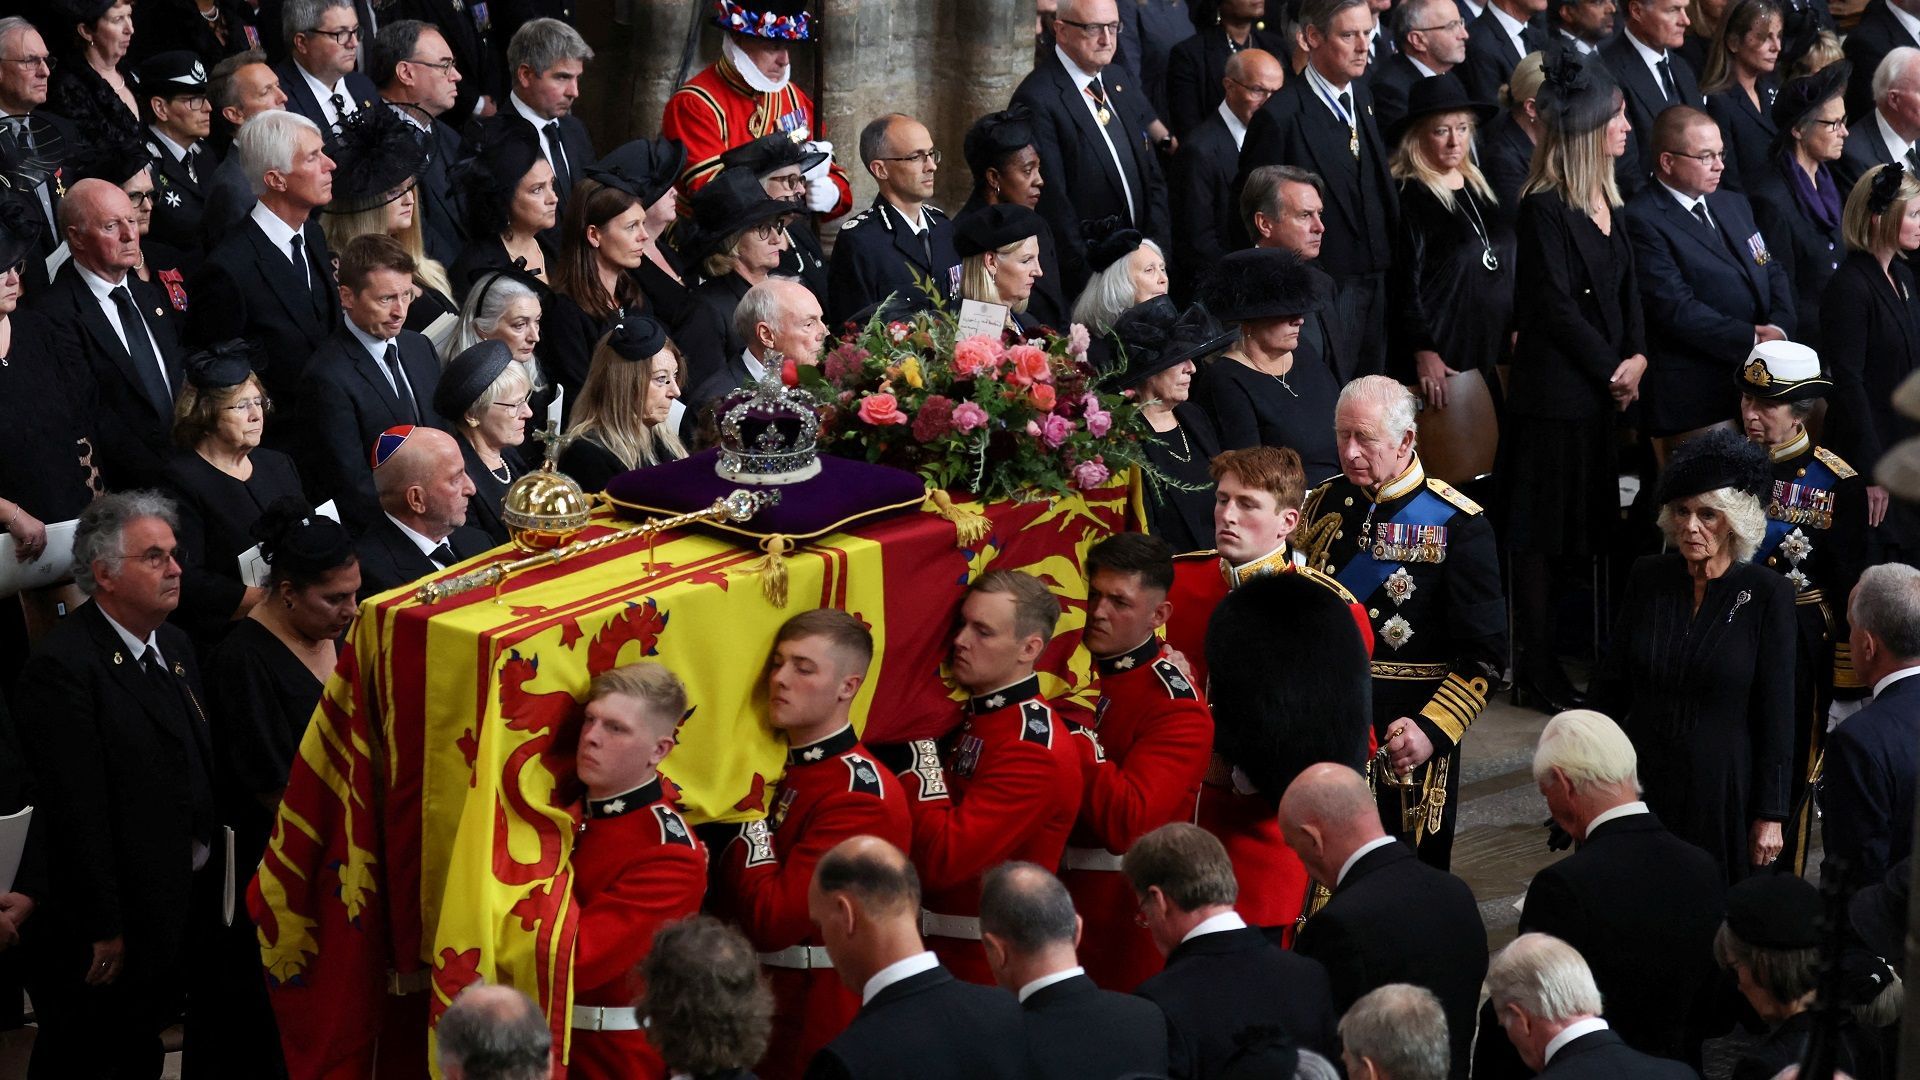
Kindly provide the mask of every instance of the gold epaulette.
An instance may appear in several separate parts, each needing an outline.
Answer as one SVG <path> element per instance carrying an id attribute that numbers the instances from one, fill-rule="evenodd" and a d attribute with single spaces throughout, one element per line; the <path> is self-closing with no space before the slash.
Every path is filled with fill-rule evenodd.
<path id="1" fill-rule="evenodd" d="M 1174 554 L 1173 558 L 1176 562 L 1201 559 L 1213 559 L 1218 558 L 1218 549 L 1205 549 Z"/>
<path id="2" fill-rule="evenodd" d="M 1356 599 L 1347 588 L 1333 576 L 1305 565 L 1296 565 L 1295 572 L 1300 575 L 1332 590 L 1344 603 L 1351 604 L 1357 603 Z"/>
<path id="3" fill-rule="evenodd" d="M 1857 472 L 1843 459 L 1831 451 L 1823 447 L 1815 447 L 1814 454 L 1816 459 L 1833 471 L 1837 478 L 1844 480 L 1856 476 Z"/>
<path id="4" fill-rule="evenodd" d="M 1476 502 L 1441 479 L 1428 476 L 1426 483 L 1428 489 L 1459 510 L 1469 514 L 1477 515 L 1483 513 L 1483 508 Z"/>
<path id="5" fill-rule="evenodd" d="M 1333 481 L 1330 479 L 1308 491 L 1303 503 L 1302 521 L 1311 520 L 1319 504 L 1329 489 Z"/>

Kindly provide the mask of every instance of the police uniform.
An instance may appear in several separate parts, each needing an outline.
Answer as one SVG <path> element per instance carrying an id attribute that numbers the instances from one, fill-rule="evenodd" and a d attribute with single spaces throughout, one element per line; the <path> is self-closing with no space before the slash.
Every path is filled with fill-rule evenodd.
<path id="1" fill-rule="evenodd" d="M 200 140 L 185 149 L 185 156 L 177 156 L 151 125 L 146 129 L 145 146 L 153 164 L 152 218 L 148 236 L 153 241 L 186 251 L 198 250 L 201 242 L 201 220 L 219 158 Z M 191 52 L 174 51 L 155 55 L 138 66 L 135 81 L 140 98 L 206 95 L 208 88 L 207 72 L 199 58 Z"/>
<path id="2" fill-rule="evenodd" d="M 1082 962 L 1092 980 L 1105 989 L 1129 993 L 1163 966 L 1150 935 L 1135 923 L 1136 901 L 1130 884 L 1120 872 L 1121 856 L 1144 834 L 1167 823 L 1192 821 L 1213 741 L 1213 719 L 1197 688 L 1168 657 L 1165 643 L 1155 637 L 1119 656 L 1095 658 L 1100 696 L 1090 725 L 1097 742 L 1088 739 L 1084 790 L 1078 821 L 1065 853 L 1061 876 L 1085 922 Z"/>
<path id="3" fill-rule="evenodd" d="M 958 978 L 985 985 L 994 984 L 980 941 L 978 913 L 983 873 L 1004 861 L 1025 860 L 1049 869 L 1058 866 L 1082 801 L 1081 753 L 1065 722 L 1040 694 L 1038 676 L 1031 675 L 1010 686 L 970 698 L 962 722 L 949 738 L 943 755 L 929 739 L 913 743 L 913 766 L 902 776 L 913 818 L 912 858 L 923 885 L 922 929 L 929 947 Z"/>
<path id="4" fill-rule="evenodd" d="M 699 911 L 707 880 L 707 850 L 674 806 L 661 776 L 639 788 L 606 800 L 589 800 L 571 858 L 573 898 L 580 908 L 572 971 L 573 990 L 572 1031 L 568 1075 L 579 1080 L 665 1080 L 666 1066 L 640 1026 L 633 1004 L 636 995 L 632 972 L 650 951 L 655 933 L 662 927 Z"/>
<path id="5" fill-rule="evenodd" d="M 1827 712 L 1835 700 L 1861 700 L 1869 690 L 1853 667 L 1849 641 L 1848 600 L 1866 561 L 1866 480 L 1834 452 L 1814 445 L 1803 428 L 1787 441 L 1768 448 L 1773 483 L 1765 505 L 1768 529 L 1752 560 L 1780 572 L 1794 586 L 1797 648 L 1794 711 L 1794 741 L 1788 804 L 1797 812 L 1787 820 L 1783 851 L 1796 873 L 1804 872 L 1813 815 L 1806 793 L 1810 784 L 1817 784 L 1825 741 Z M 1821 375 L 1818 356 L 1811 349 L 1793 342 L 1770 342 L 1754 347 L 1739 377 L 1741 393 L 1773 402 L 1815 399 L 1831 389 L 1831 382 Z"/>
<path id="6" fill-rule="evenodd" d="M 1413 772 L 1411 788 L 1378 776 L 1377 789 L 1385 829 L 1417 847 L 1423 860 L 1444 870 L 1449 865 L 1460 783 L 1459 744 L 1500 678 L 1506 649 L 1506 612 L 1493 533 L 1479 505 L 1441 480 L 1427 478 L 1416 454 L 1406 470 L 1373 493 L 1339 476 L 1320 485 L 1307 495 L 1303 529 L 1295 536 L 1311 564 L 1334 577 L 1362 602 L 1374 633 L 1372 700 L 1375 738 L 1384 747 L 1394 722 L 1411 717 L 1434 746 L 1431 759 Z"/>
<path id="7" fill-rule="evenodd" d="M 820 742 L 789 748 L 785 773 L 769 805 L 769 817 L 748 824 L 724 856 L 722 869 L 729 893 L 723 904 L 761 953 L 776 1001 L 771 1040 L 756 1073 L 767 1080 L 800 1077 L 814 1054 L 839 1035 L 860 1009 L 860 997 L 841 983 L 807 910 L 808 887 L 818 861 L 835 845 L 852 837 L 871 834 L 905 850 L 911 845 L 911 818 L 900 783 L 883 768 L 850 726 Z"/>
<path id="8" fill-rule="evenodd" d="M 928 202 L 921 205 L 925 227 L 916 233 L 901 213 L 879 194 L 871 206 L 843 222 L 836 239 L 829 270 L 830 322 L 836 327 L 862 309 L 896 295 L 899 302 L 911 308 L 925 307 L 929 302 L 915 278 L 931 278 L 942 299 L 950 304 L 959 293 L 962 261 L 954 246 L 953 225 L 942 211 Z"/>

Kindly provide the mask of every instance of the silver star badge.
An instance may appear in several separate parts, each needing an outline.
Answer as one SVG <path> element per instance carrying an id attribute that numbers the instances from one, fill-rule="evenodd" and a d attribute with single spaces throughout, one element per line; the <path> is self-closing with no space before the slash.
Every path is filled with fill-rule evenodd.
<path id="1" fill-rule="evenodd" d="M 1785 575 L 1786 579 L 1795 587 L 1796 591 L 1803 591 L 1810 587 L 1811 581 L 1803 571 L 1796 567 Z"/>
<path id="2" fill-rule="evenodd" d="M 602 812 L 606 814 L 618 814 L 625 810 L 625 804 L 623 799 L 616 799 L 602 805 Z"/>
<path id="3" fill-rule="evenodd" d="M 1404 646 L 1414 634 L 1413 627 L 1402 617 L 1396 614 L 1380 626 L 1380 637 L 1386 641 L 1389 646 L 1396 650 Z"/>
<path id="4" fill-rule="evenodd" d="M 177 191 L 169 189 L 164 196 L 166 204 L 170 207 L 179 207 L 181 204 L 181 198 Z"/>
<path id="5" fill-rule="evenodd" d="M 1791 563 L 1797 564 L 1807 557 L 1813 549 L 1810 539 L 1798 528 L 1794 528 L 1780 543 L 1779 550 Z"/>
<path id="6" fill-rule="evenodd" d="M 990 709 L 997 709 L 1003 707 L 1007 702 L 1006 696 L 1000 694 L 996 694 L 985 701 L 985 705 Z"/>
<path id="7" fill-rule="evenodd" d="M 1404 604 L 1413 594 L 1417 588 L 1412 576 L 1403 565 L 1385 580 L 1384 587 L 1388 596 L 1396 606 Z"/>
<path id="8" fill-rule="evenodd" d="M 821 760 L 824 756 L 824 747 L 817 746 L 804 751 L 802 754 L 803 759 L 810 762 L 816 762 Z"/>

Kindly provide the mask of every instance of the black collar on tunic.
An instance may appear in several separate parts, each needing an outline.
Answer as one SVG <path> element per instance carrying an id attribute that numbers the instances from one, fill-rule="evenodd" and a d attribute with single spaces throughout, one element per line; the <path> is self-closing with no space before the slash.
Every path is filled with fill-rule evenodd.
<path id="1" fill-rule="evenodd" d="M 1037 673 L 1015 683 L 984 695 L 976 695 L 969 699 L 968 710 L 971 715 L 982 715 L 996 711 L 1011 704 L 1041 696 Z"/>
<path id="2" fill-rule="evenodd" d="M 1113 675 L 1132 670 L 1150 663 L 1158 657 L 1162 644 L 1158 637 L 1150 636 L 1143 644 L 1126 652 L 1110 657 L 1094 657 L 1101 675 Z"/>
<path id="3" fill-rule="evenodd" d="M 660 801 L 662 794 L 661 779 L 657 774 L 652 780 L 637 788 L 604 800 L 587 799 L 585 816 L 589 819 L 607 818 L 621 816 Z"/>
<path id="4" fill-rule="evenodd" d="M 816 763 L 850 750 L 858 743 L 859 738 L 850 724 L 838 732 L 814 743 L 790 748 L 787 760 L 788 767 L 793 767 Z"/>

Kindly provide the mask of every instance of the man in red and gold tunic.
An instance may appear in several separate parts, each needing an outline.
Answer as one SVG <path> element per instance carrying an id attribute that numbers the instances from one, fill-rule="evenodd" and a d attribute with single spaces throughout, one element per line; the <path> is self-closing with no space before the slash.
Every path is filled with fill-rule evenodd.
<path id="1" fill-rule="evenodd" d="M 573 965 L 574 1001 L 568 1076 L 580 1080 L 665 1080 L 665 1065 L 648 1041 L 632 1005 L 640 990 L 634 970 L 650 949 L 657 929 L 699 911 L 707 880 L 707 850 L 672 804 L 672 789 L 657 768 L 675 744 L 677 727 L 687 711 L 687 692 L 677 677 L 659 663 L 641 662 L 606 671 L 593 679 L 577 751 L 576 770 L 587 791 L 584 818 L 572 856 L 573 896 L 580 909 Z"/>
<path id="2" fill-rule="evenodd" d="M 898 781 L 881 766 L 853 729 L 849 712 L 869 669 L 873 651 L 872 635 L 860 621 L 843 610 L 824 608 L 798 614 L 784 623 L 776 637 L 767 674 L 769 720 L 790 744 L 785 773 L 769 805 L 769 817 L 749 823 L 723 856 L 722 871 L 729 892 L 720 905 L 751 938 L 769 975 L 776 1002 L 771 1040 L 756 1073 L 767 1080 L 800 1077 L 814 1054 L 840 1034 L 859 1010 L 861 1000 L 838 979 L 821 937 L 808 918 L 807 891 L 818 861 L 841 841 L 860 835 L 877 837 L 905 851 L 911 844 L 911 817 Z"/>
<path id="3" fill-rule="evenodd" d="M 1087 554 L 1088 601 L 1083 641 L 1097 668 L 1100 697 L 1091 723 L 1099 752 L 1088 754 L 1080 818 L 1065 853 L 1061 876 L 1083 918 L 1086 948 L 1080 958 L 1091 979 L 1104 988 L 1129 993 L 1163 966 L 1150 934 L 1136 923 L 1137 906 L 1130 886 L 1120 871 L 1121 858 L 1139 837 L 1168 822 L 1192 822 L 1213 742 L 1213 719 L 1204 700 L 1156 635 L 1172 611 L 1167 596 L 1174 580 L 1173 551 L 1163 540 L 1143 533 L 1123 533 L 1099 542 Z"/>
<path id="4" fill-rule="evenodd" d="M 721 57 L 671 94 L 662 118 L 662 135 L 679 140 L 687 149 L 686 166 L 681 178 L 682 193 L 689 196 L 720 171 L 723 152 L 768 134 L 804 132 L 810 148 L 828 155 L 805 173 L 807 209 L 830 220 L 848 212 L 853 198 L 846 172 L 832 161 L 832 145 L 823 141 L 813 101 L 791 81 L 790 43 L 810 40 L 811 18 L 803 0 L 750 0 L 751 7 L 729 0 L 713 0 L 714 22 L 725 32 Z"/>
<path id="5" fill-rule="evenodd" d="M 953 681 L 970 694 L 964 717 L 944 754 L 932 739 L 912 742 L 912 768 L 902 775 L 913 816 L 912 858 L 924 886 L 923 932 L 936 956 L 960 979 L 984 985 L 995 984 L 980 939 L 978 911 L 983 873 L 1004 861 L 1021 860 L 1058 867 L 1082 800 L 1081 753 L 1064 720 L 1041 695 L 1034 667 L 1052 635 L 1060 613 L 1059 602 L 1040 579 L 1018 571 L 988 571 L 972 584 L 962 604 L 951 656 Z"/>

